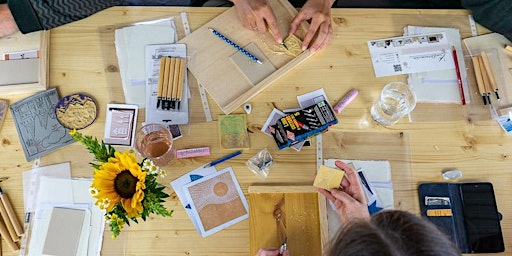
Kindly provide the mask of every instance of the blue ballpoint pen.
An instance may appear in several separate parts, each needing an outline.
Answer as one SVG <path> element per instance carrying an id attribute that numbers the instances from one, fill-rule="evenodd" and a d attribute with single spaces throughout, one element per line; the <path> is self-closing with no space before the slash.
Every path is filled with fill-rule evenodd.
<path id="1" fill-rule="evenodd" d="M 243 152 L 239 151 L 237 151 L 229 155 L 223 157 L 219 159 L 213 161 L 208 164 L 207 164 L 204 166 L 210 167 L 223 162 L 232 158 L 241 154 Z"/>
<path id="2" fill-rule="evenodd" d="M 240 46 L 233 42 L 229 39 L 214 29 L 212 28 L 208 28 L 213 34 L 220 38 L 227 43 L 257 63 L 262 64 L 262 62 L 256 57 L 244 49 Z"/>

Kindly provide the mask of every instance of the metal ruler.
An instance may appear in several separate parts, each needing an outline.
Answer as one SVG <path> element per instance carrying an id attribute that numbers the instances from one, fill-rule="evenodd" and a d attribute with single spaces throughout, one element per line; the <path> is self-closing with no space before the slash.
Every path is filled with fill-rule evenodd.
<path id="1" fill-rule="evenodd" d="M 207 122 L 212 121 L 211 113 L 209 105 L 206 94 L 206 90 L 205 89 L 202 85 L 198 83 L 199 92 L 202 105 L 205 115 L 206 120 Z M 185 35 L 189 35 L 191 33 L 190 28 L 189 22 L 188 21 L 188 17 L 186 12 L 182 12 L 181 14 L 181 18 L 185 34 Z"/>
<path id="2" fill-rule="evenodd" d="M 476 24 L 472 15 L 468 15 L 468 18 L 471 31 L 473 37 L 478 35 L 477 28 L 476 29 Z"/>
<path id="3" fill-rule="evenodd" d="M 317 171 L 323 163 L 323 151 L 322 134 L 320 133 L 316 135 L 316 147 Z"/>

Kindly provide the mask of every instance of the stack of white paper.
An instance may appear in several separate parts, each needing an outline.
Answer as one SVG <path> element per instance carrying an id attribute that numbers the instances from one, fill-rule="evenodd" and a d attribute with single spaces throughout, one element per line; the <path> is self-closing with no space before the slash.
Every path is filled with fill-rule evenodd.
<path id="1" fill-rule="evenodd" d="M 73 179 L 70 175 L 70 163 L 64 163 L 55 165 L 42 167 L 36 167 L 23 173 L 23 184 L 25 204 L 25 211 L 28 217 L 25 226 L 25 238 L 21 245 L 21 255 L 82 255 L 93 256 L 100 255 L 105 221 L 104 211 L 95 206 L 93 198 L 88 192 L 93 179 Z M 56 248 L 56 241 L 67 241 L 64 248 Z M 63 222 L 68 222 L 67 227 L 77 227 L 72 229 L 63 229 Z M 55 253 L 65 251 L 65 254 Z M 55 222 L 56 218 L 60 221 Z"/>
<path id="2" fill-rule="evenodd" d="M 159 44 L 169 44 L 175 42 L 177 36 L 174 21 L 171 19 L 164 19 L 154 21 L 137 23 L 131 26 L 120 28 L 115 30 L 115 44 L 118 62 L 125 98 L 125 104 L 136 104 L 141 108 L 145 108 L 146 92 L 145 88 L 146 84 L 145 63 L 145 49 L 146 45 Z"/>

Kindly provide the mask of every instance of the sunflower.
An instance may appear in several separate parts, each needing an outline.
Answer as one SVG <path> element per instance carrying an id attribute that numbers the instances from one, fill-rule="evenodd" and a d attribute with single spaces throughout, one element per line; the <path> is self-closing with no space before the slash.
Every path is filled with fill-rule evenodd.
<path id="1" fill-rule="evenodd" d="M 147 173 L 143 171 L 137 162 L 133 153 L 129 152 L 120 153 L 115 151 L 114 157 L 109 158 L 107 163 L 102 163 L 99 169 L 95 170 L 92 187 L 95 192 L 90 194 L 97 199 L 96 205 L 103 209 L 105 209 L 109 212 L 113 210 L 117 203 L 121 203 L 129 218 L 136 218 L 142 213 L 143 209 L 142 202 L 144 198 L 145 181 Z"/>

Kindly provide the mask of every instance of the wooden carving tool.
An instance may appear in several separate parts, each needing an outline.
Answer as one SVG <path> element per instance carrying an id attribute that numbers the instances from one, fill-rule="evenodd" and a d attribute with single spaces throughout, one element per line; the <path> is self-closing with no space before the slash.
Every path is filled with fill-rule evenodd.
<path id="1" fill-rule="evenodd" d="M 21 236 L 25 233 L 20 223 L 17 218 L 11 203 L 6 193 L 3 192 L 1 188 L 0 189 L 0 200 L 7 212 L 8 217 L 13 226 L 17 236 Z"/>
<path id="2" fill-rule="evenodd" d="M 489 104 L 491 103 L 490 98 L 491 91 L 492 91 L 488 75 L 486 71 L 483 63 L 482 56 L 478 56 L 478 60 L 480 68 L 480 72 L 481 74 L 487 100 L 487 101 Z"/>
<path id="3" fill-rule="evenodd" d="M 181 65 L 181 58 L 174 58 L 176 63 L 175 67 L 173 71 L 173 83 L 172 87 L 173 89 L 171 99 L 172 101 L 171 108 L 176 108 L 176 104 L 178 88 L 179 84 L 178 85 L 179 80 L 179 76 Z"/>
<path id="4" fill-rule="evenodd" d="M 180 109 L 180 104 L 183 94 L 183 89 L 184 77 L 186 66 L 186 62 L 184 58 L 180 58 L 180 65 L 178 81 L 177 101 L 177 109 Z"/>
<path id="5" fill-rule="evenodd" d="M 165 57 L 165 61 L 164 74 L 163 81 L 162 100 L 162 109 L 164 109 L 168 104 L 167 100 L 168 88 L 169 71 L 171 64 L 171 58 L 167 57 Z"/>
<path id="6" fill-rule="evenodd" d="M 267 23 L 265 22 L 266 27 L 269 32 L 272 36 L 273 38 L 275 34 L 274 34 L 273 30 L 269 27 Z M 281 42 L 280 45 L 282 46 L 287 50 L 288 50 L 287 46 L 283 43 L 285 42 Z"/>
<path id="7" fill-rule="evenodd" d="M 17 242 L 20 240 L 18 235 L 17 235 L 12 222 L 10 220 L 9 216 L 5 207 L 3 203 L 0 203 L 0 215 L 3 221 L 4 222 L 9 234 L 12 241 Z"/>
<path id="8" fill-rule="evenodd" d="M 491 87 L 495 94 L 497 99 L 500 99 L 498 91 L 498 85 L 491 66 L 490 63 L 487 53 L 484 51 L 482 51 L 481 54 L 482 59 L 484 68 L 489 79 L 489 80 Z"/>
<path id="9" fill-rule="evenodd" d="M 483 80 L 480 67 L 479 61 L 479 57 L 477 56 L 471 56 L 474 69 L 475 77 L 476 79 L 479 92 L 482 97 L 484 105 L 487 105 L 487 99 L 485 95 L 485 89 Z"/>
<path id="10" fill-rule="evenodd" d="M 15 252 L 19 250 L 19 246 L 14 242 L 9 234 L 9 232 L 6 227 L 5 223 L 1 220 L 0 221 L 0 234 L 4 239 L 12 251 Z"/>
<path id="11" fill-rule="evenodd" d="M 166 97 L 167 103 L 165 109 L 170 109 L 171 105 L 173 89 L 174 79 L 174 70 L 176 67 L 176 59 L 171 57 L 170 58 L 170 65 L 168 71 L 169 74 L 167 82 L 167 92 Z"/>
<path id="12" fill-rule="evenodd" d="M 158 79 L 158 81 L 157 104 L 157 108 L 159 108 L 162 100 L 162 95 L 164 82 L 165 64 L 165 57 L 161 57 L 160 60 L 159 81 Z"/>

